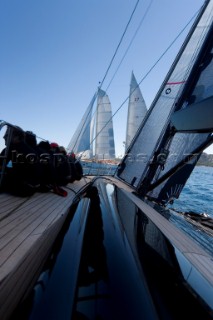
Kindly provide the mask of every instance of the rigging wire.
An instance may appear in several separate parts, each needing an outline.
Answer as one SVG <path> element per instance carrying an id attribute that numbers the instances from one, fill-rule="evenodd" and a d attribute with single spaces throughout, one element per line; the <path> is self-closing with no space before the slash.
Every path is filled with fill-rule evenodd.
<path id="1" fill-rule="evenodd" d="M 92 111 L 93 106 L 96 99 L 98 95 L 98 91 L 96 91 L 92 99 L 92 100 L 87 108 L 85 113 L 87 112 L 87 116 L 86 116 L 81 128 L 81 129 L 76 140 L 74 144 L 74 146 L 72 146 L 72 149 L 74 149 L 81 136 L 82 135 L 80 134 L 84 134 L 86 129 L 85 125 Z M 70 144 L 72 140 L 72 138 L 67 148 L 69 151 L 70 147 Z M 95 114 L 92 114 L 92 118 L 93 116 Z M 77 129 L 75 130 L 78 130 L 78 126 Z M 88 108 L 89 108 L 89 110 L 87 110 Z M 82 132 L 83 130 L 83 133 Z M 91 146 L 91 143 L 90 144 Z M 90 106 L 90 108 L 89 107 Z"/>
<path id="2" fill-rule="evenodd" d="M 106 90 L 107 93 L 107 91 L 119 69 L 131 46 L 133 42 L 147 15 L 153 2 L 153 0 L 151 0 L 139 24 L 123 56 L 117 68 Z M 126 26 L 123 34 L 117 47 L 114 55 L 107 70 L 103 79 L 98 89 L 101 89 L 101 87 L 106 76 L 111 66 L 119 47 L 123 39 L 131 20 L 132 20 L 133 15 L 136 10 L 136 9 L 139 2 L 138 0 L 137 3 L 136 3 L 132 13 Z M 89 115 L 89 112 L 88 115 L 84 122 L 82 126 L 82 129 L 80 133 L 80 135 L 82 131 Z M 97 136 L 97 134 L 91 142 L 90 145 L 93 143 Z M 78 139 L 77 139 L 75 143 L 73 148 L 76 146 Z M 95 111 L 92 116 L 93 116 L 96 111 L 98 107 L 98 105 Z M 106 127 L 104 126 L 100 132 Z M 97 98 L 98 93 L 97 91 L 96 96 Z"/>
<path id="3" fill-rule="evenodd" d="M 111 60 L 103 78 L 99 85 L 98 90 L 96 93 L 96 98 L 98 94 L 98 92 L 101 88 L 111 67 L 116 55 L 121 44 L 123 40 L 129 26 L 134 14 L 136 10 L 140 0 L 137 0 L 137 1 L 132 12 L 128 21 L 126 25 L 123 33 L 118 44 L 114 54 Z M 82 126 L 82 128 L 80 132 L 79 133 L 79 137 L 82 133 L 82 131 L 88 118 L 89 114 L 89 112 Z M 79 139 L 77 139 L 73 147 L 73 149 L 76 145 Z M 95 111 L 92 116 L 93 116 L 96 111 L 95 109 Z M 91 141 L 90 146 L 92 143 Z M 92 106 L 91 107 L 92 109 Z"/>
<path id="4" fill-rule="evenodd" d="M 144 21 L 150 9 L 153 2 L 153 0 L 151 0 L 138 26 L 128 46 L 121 60 L 112 77 L 106 89 L 106 91 L 107 91 L 115 77 L 120 67 L 128 52 L 138 32 L 142 25 L 142 24 Z"/>
<path id="5" fill-rule="evenodd" d="M 105 80 L 110 68 L 111 68 L 113 61 L 114 60 L 120 46 L 126 33 L 132 19 L 138 5 L 140 0 L 137 0 L 137 1 L 133 10 L 130 17 L 128 22 L 125 28 L 120 40 L 113 56 L 111 60 L 104 76 L 101 82 L 99 87 L 101 88 Z"/>
<path id="6" fill-rule="evenodd" d="M 170 44 L 166 49 L 160 56 L 156 61 L 150 68 L 147 72 L 142 78 L 139 82 L 137 86 L 135 88 L 131 93 L 132 94 L 147 77 L 160 61 L 174 44 L 194 19 L 197 15 L 200 10 L 200 8 L 192 17 L 189 21 L 183 28 Z M 94 138 L 91 142 L 92 143 L 113 118 L 120 110 L 128 100 L 130 96 L 130 94 L 129 94 L 122 103 L 113 114 L 112 116 L 99 132 L 98 132 Z"/>
<path id="7" fill-rule="evenodd" d="M 156 66 L 178 39 L 193 20 L 200 10 L 200 8 L 192 17 L 189 21 L 179 33 L 167 48 L 160 56 L 138 83 L 138 85 L 134 90 L 138 89 L 137 88 L 147 77 Z M 108 124 L 115 116 L 121 109 L 128 100 L 130 96 L 131 95 L 128 95 L 121 105 L 120 105 L 110 118 L 108 121 L 102 128 L 95 136 L 90 143 L 91 146 L 92 144 Z M 122 36 L 118 46 L 113 57 L 102 81 L 99 88 L 100 89 L 103 84 L 104 81 L 111 66 L 122 40 L 133 15 L 137 6 L 139 1 L 137 1 L 137 2 L 125 29 L 125 31 Z M 142 21 L 132 38 L 134 39 L 142 23 Z M 152 0 L 151 2 L 145 14 L 147 14 L 150 7 L 152 3 Z M 108 88 L 112 81 L 111 79 L 109 86 L 108 84 Z M 128 51 L 130 46 L 130 44 L 127 50 Z M 131 43 L 131 45 L 133 41 L 132 39 Z M 123 61 L 124 57 L 123 58 L 121 62 Z M 113 79 L 115 75 L 116 74 L 114 74 Z M 84 153 L 82 153 L 81 158 L 83 154 Z M 118 69 L 120 66 L 119 64 Z"/>
<path id="8" fill-rule="evenodd" d="M 181 35 L 191 23 L 197 15 L 200 10 L 200 8 L 192 17 L 189 21 L 179 33 L 170 44 L 167 48 L 160 56 L 153 65 L 147 72 L 140 81 L 139 84 L 140 85 L 151 72 L 164 56 L 174 44 L 178 39 Z"/>

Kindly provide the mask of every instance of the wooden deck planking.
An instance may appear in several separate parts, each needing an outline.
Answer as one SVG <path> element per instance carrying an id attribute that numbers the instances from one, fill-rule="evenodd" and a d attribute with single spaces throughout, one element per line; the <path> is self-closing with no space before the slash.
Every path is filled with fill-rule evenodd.
<path id="1" fill-rule="evenodd" d="M 23 257 L 21 262 L 14 271 L 10 273 L 2 285 L 0 296 L 0 301 L 2 301 L 1 295 L 3 295 L 4 302 L 2 305 L 2 309 L 0 314 L 5 315 L 9 315 L 11 312 L 24 297 L 32 289 L 35 282 L 38 277 L 43 266 L 43 262 L 46 258 L 50 252 L 51 246 L 55 239 L 55 235 L 60 231 L 60 229 L 64 222 L 64 218 L 61 218 L 56 225 L 52 226 L 45 236 L 39 237 L 35 237 L 35 236 L 31 238 L 31 243 L 28 243 L 28 253 Z"/>
<path id="2" fill-rule="evenodd" d="M 61 208 L 59 203 L 52 211 L 52 204 L 48 211 L 46 207 L 41 210 L 45 210 L 43 214 L 40 213 L 36 218 L 36 214 L 28 218 L 26 215 L 26 219 L 9 233 L 9 235 L 4 237 L 5 241 L 2 241 L 4 246 L 2 247 L 1 254 L 1 259 L 4 259 L 4 264 L 8 258 L 13 254 L 15 248 L 17 248 L 22 245 L 23 242 L 27 240 L 30 235 L 36 234 L 40 234 L 50 227 L 49 226 L 60 218 L 60 216 L 67 213 L 64 206 Z M 70 203 L 71 203 L 74 197 L 69 197 Z M 42 228 L 39 227 L 42 225 Z"/>
<path id="3" fill-rule="evenodd" d="M 0 230 L 1 234 L 0 239 L 1 239 L 0 250 L 4 245 L 2 239 L 3 237 L 4 241 L 7 241 L 7 237 L 15 237 L 16 235 L 16 231 L 21 228 L 23 229 L 26 228 L 26 223 L 30 223 L 34 220 L 38 219 L 41 216 L 43 216 L 45 210 L 47 210 L 50 206 L 50 201 L 52 205 L 54 205 L 60 200 L 56 198 L 56 196 L 53 197 L 52 198 L 50 194 L 48 196 L 46 195 L 42 197 L 42 195 L 39 195 L 39 197 L 36 197 L 36 201 L 33 202 L 29 200 L 29 202 L 27 206 L 25 202 L 25 204 L 21 206 L 22 207 L 17 210 L 16 210 L 14 214 L 9 216 L 8 219 L 7 219 L 0 224 Z"/>
<path id="4" fill-rule="evenodd" d="M 60 215 L 64 214 L 67 206 L 71 204 L 75 196 L 70 190 L 68 196 L 64 198 L 54 194 L 41 194 L 35 195 L 33 200 L 28 200 L 28 203 L 24 203 L 23 207 L 19 208 L 13 215 L 13 220 L 11 223 L 11 216 L 8 217 L 9 223 L 2 227 L 0 222 L 0 231 L 1 237 L 0 248 L 1 252 L 0 261 L 0 266 L 2 266 L 7 258 L 14 250 L 14 248 L 18 247 L 22 242 L 26 240 L 29 235 L 33 233 L 38 235 L 51 225 Z M 46 201 L 45 206 L 43 201 Z M 16 217 L 17 211 L 19 213 Z M 21 214 L 21 220 L 20 217 L 20 212 Z"/>
<path id="5" fill-rule="evenodd" d="M 84 178 L 64 188 L 68 191 L 68 197 L 62 197 L 50 192 L 44 194 L 38 193 L 28 198 L 20 198 L 5 194 L 0 194 L 0 288 L 0 320 L 9 319 L 11 313 L 20 301 L 33 286 L 40 272 L 46 258 L 49 253 L 53 243 L 61 228 L 66 218 L 73 201 L 78 194 L 78 192 L 83 190 L 92 178 Z"/>
<path id="6" fill-rule="evenodd" d="M 29 200 L 29 198 L 26 198 L 14 197 L 10 195 L 6 194 L 0 194 L 0 224 L 3 219 L 4 219 L 14 211 L 25 202 Z"/>

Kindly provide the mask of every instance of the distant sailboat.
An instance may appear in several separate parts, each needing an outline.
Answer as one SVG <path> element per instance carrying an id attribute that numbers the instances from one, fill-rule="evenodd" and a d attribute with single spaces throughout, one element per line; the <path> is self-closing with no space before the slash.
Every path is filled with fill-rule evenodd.
<path id="1" fill-rule="evenodd" d="M 133 72 L 132 73 L 130 87 L 129 99 L 128 112 L 127 118 L 126 137 L 125 150 L 127 150 L 140 125 L 146 114 L 147 110 L 147 108 L 143 97 L 139 86 L 137 82 Z"/>
<path id="2" fill-rule="evenodd" d="M 76 154 L 80 155 L 82 159 L 87 159 L 106 160 L 115 159 L 114 131 L 113 130 L 112 113 L 111 104 L 108 96 L 104 90 L 98 89 L 98 92 L 94 96 L 91 101 L 80 123 L 69 144 L 67 148 L 69 153 L 72 151 Z M 93 107 L 97 97 L 97 106 L 95 112 L 93 116 Z"/>

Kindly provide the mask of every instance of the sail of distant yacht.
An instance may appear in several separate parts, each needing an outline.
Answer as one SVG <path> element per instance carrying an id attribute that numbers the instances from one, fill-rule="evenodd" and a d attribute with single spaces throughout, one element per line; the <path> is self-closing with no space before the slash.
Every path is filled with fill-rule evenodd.
<path id="1" fill-rule="evenodd" d="M 110 101 L 108 96 L 104 90 L 98 89 L 98 92 L 94 96 L 91 101 L 82 119 L 67 148 L 69 152 L 72 151 L 75 153 L 80 155 L 82 159 L 89 159 L 94 158 L 97 160 L 115 159 L 115 153 L 114 134 L 112 118 L 112 110 Z M 93 115 L 93 109 L 94 103 L 97 98 L 97 105 L 96 110 Z"/>
<path id="2" fill-rule="evenodd" d="M 73 152 L 76 154 L 78 154 L 87 150 L 90 150 L 91 146 L 91 137 L 92 133 L 91 129 L 92 113 L 94 103 L 96 99 L 97 94 L 95 94 L 92 99 L 82 118 L 67 148 L 68 152 Z"/>
<path id="3" fill-rule="evenodd" d="M 136 80 L 134 73 L 132 71 L 130 86 L 129 100 L 128 109 L 127 121 L 126 134 L 125 150 L 127 150 L 140 125 L 142 122 L 146 114 L 147 110 L 146 104 L 143 97 L 139 86 Z"/>
<path id="4" fill-rule="evenodd" d="M 95 133 L 96 131 L 95 144 L 95 158 L 104 160 L 109 159 L 114 159 L 115 157 L 114 131 L 113 129 L 112 114 L 111 104 L 108 96 L 105 91 L 101 90 L 99 90 L 98 99 L 97 98 L 96 123 L 96 128 Z"/>

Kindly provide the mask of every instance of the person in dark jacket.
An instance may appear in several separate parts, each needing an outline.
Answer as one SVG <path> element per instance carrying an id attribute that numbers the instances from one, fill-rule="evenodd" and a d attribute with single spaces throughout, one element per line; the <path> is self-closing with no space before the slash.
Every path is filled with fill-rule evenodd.
<path id="1" fill-rule="evenodd" d="M 39 185 L 39 179 L 37 161 L 37 157 L 34 149 L 25 142 L 25 132 L 21 128 L 13 126 L 8 126 L 7 130 L 4 137 L 5 141 L 6 147 L 1 153 L 4 154 L 6 163 L 4 179 L 3 180 L 3 189 L 13 194 L 20 196 L 30 196 L 35 192 Z"/>
<path id="2" fill-rule="evenodd" d="M 71 178 L 70 182 L 74 182 L 76 180 L 80 181 L 83 176 L 83 170 L 82 166 L 80 162 L 76 157 L 74 153 L 75 152 L 71 152 L 68 156 L 68 160 L 71 168 Z"/>
<path id="3" fill-rule="evenodd" d="M 56 143 L 51 143 L 50 146 L 51 146 L 51 150 L 54 162 L 54 165 L 56 177 L 56 182 L 59 186 L 63 186 L 67 185 L 70 181 L 71 177 L 71 169 L 69 164 L 68 159 L 65 148 L 61 146 L 61 147 Z"/>

